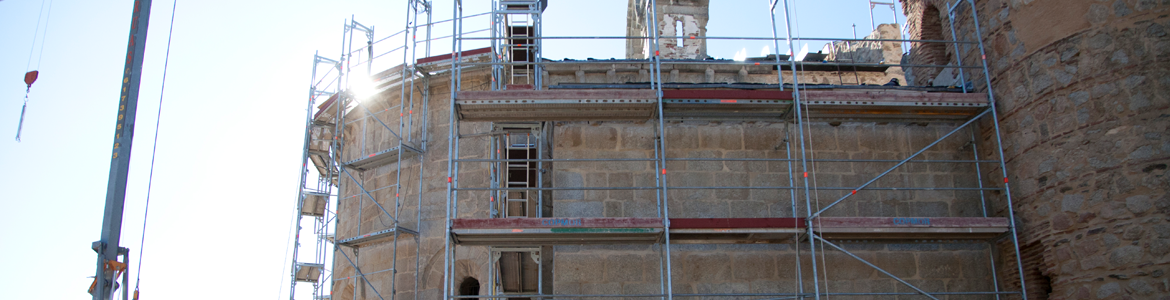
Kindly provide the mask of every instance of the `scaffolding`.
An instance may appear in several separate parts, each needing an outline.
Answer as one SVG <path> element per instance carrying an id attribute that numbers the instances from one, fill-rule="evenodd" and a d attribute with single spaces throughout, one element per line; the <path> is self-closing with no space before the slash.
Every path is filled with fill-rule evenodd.
<path id="1" fill-rule="evenodd" d="M 418 160 L 417 179 L 423 173 L 422 155 L 426 150 L 426 126 L 428 90 L 416 93 L 414 86 L 428 84 L 430 74 L 419 68 L 418 55 L 430 56 L 432 26 L 440 22 L 432 22 L 431 1 L 411 0 L 406 3 L 406 22 L 404 29 L 377 40 L 374 28 L 350 19 L 343 26 L 341 55 L 338 60 L 315 54 L 306 119 L 305 140 L 295 217 L 295 233 L 291 264 L 290 300 L 298 298 L 297 283 L 309 283 L 313 286 L 312 299 L 331 299 L 338 286 L 350 285 L 356 298 L 361 287 L 368 288 L 378 299 L 395 299 L 399 294 L 395 287 L 398 277 L 400 240 L 404 234 L 413 242 L 416 253 L 420 247 L 417 228 L 406 227 L 407 216 L 400 209 L 406 200 L 403 194 L 404 165 Z M 360 258 L 363 248 L 391 244 L 390 269 L 363 270 Z M 369 189 L 363 177 L 380 169 L 393 169 L 392 184 Z M 401 64 L 384 72 L 373 73 L 375 59 L 401 53 Z M 371 203 L 379 218 L 388 218 L 390 225 L 383 222 L 371 228 L 363 228 L 359 218 Z M 349 214 L 355 216 L 356 227 L 345 235 L 338 235 L 342 220 Z M 302 249 L 302 238 L 307 222 L 312 222 L 313 248 Z M 402 37 L 402 45 L 381 53 L 375 52 L 375 46 Z M 387 276 L 391 284 L 388 290 L 370 282 L 370 276 Z M 418 283 L 419 258 L 415 254 L 413 265 L 415 287 Z M 389 98 L 398 95 L 396 104 L 383 107 L 378 100 Z M 346 139 L 357 140 L 357 147 L 345 147 Z M 421 210 L 416 210 L 413 225 L 420 224 Z M 317 180 L 311 180 L 310 170 L 317 172 Z M 422 196 L 420 192 L 416 200 L 421 208 Z"/>
<path id="2" fill-rule="evenodd" d="M 315 55 L 307 110 L 304 153 L 296 206 L 296 233 L 291 270 L 290 299 L 295 299 L 297 283 L 311 283 L 313 299 L 328 299 L 348 285 L 355 300 L 368 289 L 380 300 L 399 296 L 399 248 L 412 245 L 413 298 L 437 284 L 420 285 L 422 238 L 443 230 L 441 295 L 445 299 L 693 298 L 712 297 L 795 298 L 905 296 L 966 296 L 1027 298 L 993 92 L 973 0 L 958 0 L 948 6 L 951 40 L 807 38 L 792 35 L 788 0 L 769 0 L 773 37 L 660 36 L 657 0 L 645 1 L 647 36 L 544 37 L 541 23 L 547 0 L 493 0 L 487 12 L 464 15 L 462 0 L 453 1 L 452 19 L 432 23 L 431 1 L 407 0 L 405 29 L 375 41 L 374 28 L 348 19 L 344 25 L 342 54 L 337 60 Z M 787 244 L 795 249 L 796 292 L 785 293 L 680 293 L 675 290 L 671 250 L 685 244 Z M 794 54 L 796 41 L 842 42 L 850 49 L 854 43 L 945 44 L 955 58 L 945 64 L 871 63 L 853 58 L 834 61 L 796 60 L 781 54 L 748 61 L 665 59 L 659 53 L 665 39 L 738 40 L 771 41 L 778 53 L 783 41 Z M 917 285 L 853 253 L 845 243 L 953 243 L 985 243 L 992 290 L 942 291 Z M 558 245 L 647 245 L 658 257 L 657 293 L 555 294 L 548 276 Z M 815 158 L 813 122 L 947 122 L 958 125 L 907 156 L 893 159 Z M 696 157 L 668 147 L 669 122 L 727 120 L 784 123 L 783 145 L 767 158 Z M 554 158 L 555 123 L 577 121 L 636 121 L 653 128 L 648 157 Z M 835 216 L 829 209 L 849 204 L 859 193 L 890 193 L 905 191 L 960 191 L 978 194 L 980 216 L 927 216 L 917 217 Z M 760 217 L 690 218 L 671 215 L 677 193 L 697 190 L 764 191 L 786 196 L 789 214 Z M 785 170 L 787 184 L 698 186 L 667 182 L 671 165 L 712 163 L 774 164 Z M 648 195 L 654 203 L 649 217 L 553 216 L 554 192 L 626 191 Z M 553 61 L 542 58 L 545 39 L 609 39 L 646 41 L 649 59 Z M 554 186 L 548 171 L 556 164 L 643 164 L 651 167 L 649 184 Z M 831 250 L 889 277 L 908 290 L 897 292 L 832 292 L 827 277 Z M 878 180 L 908 165 L 970 165 L 978 186 L 886 186 Z M 959 71 L 956 87 L 866 87 L 856 73 L 894 68 L 951 68 Z M 666 67 L 694 65 L 775 71 L 777 84 L 678 84 Z M 442 128 L 427 121 L 428 114 L 448 109 L 446 185 L 443 198 L 424 204 L 424 164 L 445 162 L 436 153 L 428 160 L 428 129 Z M 621 64 L 644 72 L 641 83 L 550 83 L 548 72 L 600 64 Z M 486 253 L 486 283 L 472 296 L 459 291 L 456 262 L 460 248 Z M 859 185 L 826 186 L 815 183 L 824 164 L 889 164 L 874 171 Z M 947 139 L 967 137 L 972 159 L 923 158 L 926 151 Z M 800 83 L 804 72 L 853 70 L 857 86 Z M 363 270 L 362 249 L 389 244 L 389 269 Z M 447 107 L 429 107 L 431 80 L 449 76 L 450 100 Z M 423 206 L 442 207 L 443 227 L 423 231 Z M 969 11 L 975 38 L 961 40 L 954 30 L 964 6 Z M 402 64 L 374 74 L 374 60 L 400 51 Z M 990 126 L 990 156 L 979 152 L 976 126 Z M 431 56 L 431 41 L 451 38 L 452 51 L 449 55 Z M 481 15 L 490 19 L 485 30 L 464 30 L 464 21 Z M 417 200 L 404 197 L 404 176 L 418 178 Z M 401 35 L 403 45 L 377 55 L 374 46 Z M 464 70 L 487 78 L 485 85 L 464 88 Z M 451 22 L 452 35 L 431 39 L 432 25 Z M 988 199 L 991 192 L 1002 193 L 1005 211 L 996 215 Z M 461 176 L 486 168 L 485 185 L 471 179 L 461 185 Z M 389 174 L 391 183 L 370 185 L 366 174 Z M 300 249 L 302 229 L 314 235 L 313 246 Z M 409 200 L 416 200 L 415 222 L 401 208 Z M 486 200 L 480 211 L 460 211 L 460 205 Z M 464 50 L 464 41 L 489 42 L 488 48 Z M 373 228 L 362 228 L 366 217 L 385 221 Z M 1003 183 L 984 177 L 998 167 Z M 968 80 L 980 80 L 985 91 L 977 93 Z M 343 220 L 357 225 L 338 235 Z M 355 35 L 360 33 L 366 44 L 355 48 Z M 1016 270 L 996 271 L 997 262 Z M 1008 244 L 1010 251 L 998 252 L 998 243 Z M 486 30 L 488 37 L 469 36 Z M 894 4 L 868 1 L 871 6 Z M 822 202 L 820 195 L 837 195 Z"/>
<path id="3" fill-rule="evenodd" d="M 789 23 L 790 7 L 784 0 L 769 1 L 773 29 L 780 9 L 786 33 L 769 38 L 697 37 L 703 39 L 770 40 L 778 47 L 783 40 L 794 53 L 794 41 L 941 43 L 954 50 L 954 61 L 943 65 L 886 64 L 851 61 L 827 64 L 829 68 L 946 68 L 959 69 L 960 86 L 947 89 L 879 88 L 865 87 L 861 90 L 800 84 L 802 70 L 826 67 L 775 55 L 773 61 L 746 62 L 667 60 L 658 55 L 662 39 L 692 39 L 696 36 L 658 36 L 657 1 L 649 1 L 648 37 L 547 37 L 541 35 L 539 1 L 493 1 L 492 62 L 467 64 L 456 58 L 463 52 L 462 41 L 479 38 L 460 38 L 453 41 L 448 156 L 447 212 L 443 291 L 445 299 L 480 298 L 558 298 L 647 297 L 666 299 L 704 297 L 760 297 L 815 298 L 830 296 L 876 296 L 919 295 L 934 299 L 944 296 L 1026 297 L 1013 208 L 1003 157 L 998 119 L 973 0 L 959 0 L 948 6 L 952 40 L 864 39 L 831 39 L 794 37 Z M 507 289 L 510 283 L 499 279 L 511 267 L 500 260 L 503 253 L 527 253 L 542 268 L 540 245 L 651 244 L 659 254 L 659 294 L 549 294 L 539 279 L 534 293 Z M 675 293 L 672 287 L 671 245 L 682 243 L 788 243 L 797 247 L 797 255 L 806 256 L 814 263 L 795 266 L 800 283 L 797 293 Z M 936 243 L 948 241 L 982 241 L 987 243 L 993 291 L 930 292 L 859 257 L 839 244 L 843 241 L 882 243 L 913 241 Z M 962 123 L 904 159 L 814 159 L 808 151 L 816 136 L 807 131 L 812 120 L 932 122 L 939 121 Z M 787 133 L 785 159 L 668 157 L 667 120 L 728 120 L 784 121 L 797 129 Z M 559 64 L 615 64 L 615 60 L 562 62 L 539 59 L 542 39 L 646 39 L 652 50 L 649 59 L 616 61 L 648 70 L 649 83 L 549 85 L 541 77 Z M 551 121 L 605 121 L 609 120 L 649 121 L 654 127 L 653 158 L 552 158 L 550 154 Z M 978 192 L 981 217 L 833 217 L 825 212 L 864 191 L 947 190 Z M 787 217 L 751 218 L 673 218 L 668 199 L 672 189 L 753 189 L 788 191 L 792 215 Z M 651 218 L 622 218 L 548 217 L 545 197 L 531 202 L 534 191 L 552 191 L 642 190 L 654 192 L 658 216 Z M 700 161 L 732 161 L 779 163 L 788 165 L 788 186 L 683 186 L 667 184 L 668 164 Z M 542 179 L 519 181 L 512 178 L 557 163 L 653 163 L 653 186 L 621 186 L 550 187 Z M 681 90 L 689 87 L 664 81 L 663 65 L 718 64 L 773 67 L 779 77 L 777 85 L 753 86 L 753 90 Z M 824 249 L 839 251 L 904 285 L 911 292 L 831 293 L 817 270 L 826 266 Z M 966 163 L 974 166 L 978 187 L 879 187 L 874 183 L 905 164 Z M 454 260 L 458 248 L 489 246 L 488 290 L 475 295 L 456 295 Z M 893 163 L 858 186 L 827 187 L 815 185 L 816 164 L 836 163 Z M 951 136 L 961 136 L 964 129 L 970 130 L 972 160 L 921 159 L 922 153 Z M 471 192 L 490 191 L 490 218 L 463 218 L 459 206 Z M 490 66 L 492 81 L 489 92 L 462 89 L 462 69 Z M 460 185 L 461 165 L 489 163 L 492 175 L 486 188 Z M 991 124 L 996 159 L 980 159 L 973 123 Z M 487 159 L 463 158 L 460 140 L 490 136 L 491 153 Z M 1009 241 L 1012 255 L 1000 258 L 1004 265 L 1014 265 L 1018 280 L 997 278 L 995 242 Z M 954 33 L 956 14 L 967 3 L 976 38 L 961 41 Z M 998 190 L 1004 194 L 1006 216 L 991 217 L 985 193 Z M 994 164 L 1003 175 L 1003 186 L 985 185 L 981 164 Z M 488 134 L 464 134 L 460 129 L 461 122 L 494 122 Z M 452 36 L 461 36 L 462 1 L 454 1 Z M 513 12 L 534 20 L 535 29 L 517 31 Z M 816 192 L 834 192 L 842 195 L 824 206 L 812 197 Z M 986 92 L 975 93 L 967 78 L 981 78 Z M 514 208 L 512 200 L 541 209 Z M 963 59 L 975 57 L 976 65 L 963 65 Z M 790 74 L 791 85 L 785 83 L 785 70 Z M 807 255 L 799 249 L 801 243 L 807 245 Z M 504 129 L 519 125 L 523 130 Z"/>

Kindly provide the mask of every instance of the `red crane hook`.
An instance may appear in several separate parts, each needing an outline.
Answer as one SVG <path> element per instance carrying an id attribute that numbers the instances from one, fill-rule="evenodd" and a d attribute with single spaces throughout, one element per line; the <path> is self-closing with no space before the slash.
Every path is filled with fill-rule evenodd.
<path id="1" fill-rule="evenodd" d="M 31 85 L 35 82 L 38 77 L 39 73 L 38 71 L 34 70 L 35 71 L 30 71 L 25 74 L 24 82 L 28 85 L 28 88 L 31 88 Z"/>

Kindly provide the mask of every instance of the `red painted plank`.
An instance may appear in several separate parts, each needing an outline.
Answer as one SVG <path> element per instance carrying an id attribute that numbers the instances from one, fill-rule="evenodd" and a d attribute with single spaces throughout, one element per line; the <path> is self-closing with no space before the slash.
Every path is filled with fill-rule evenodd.
<path id="1" fill-rule="evenodd" d="M 530 84 L 507 84 L 506 86 L 506 90 L 535 90 L 534 85 Z"/>
<path id="2" fill-rule="evenodd" d="M 818 217 L 812 221 L 814 226 L 828 228 L 838 227 L 859 228 L 891 228 L 908 227 L 961 228 L 965 227 L 969 228 L 974 227 L 1005 227 L 1009 226 L 1008 220 L 1004 218 L 960 217 Z"/>
<path id="3" fill-rule="evenodd" d="M 759 99 L 782 100 L 793 100 L 792 91 L 764 90 L 689 90 L 663 90 L 663 99 Z"/>
<path id="4" fill-rule="evenodd" d="M 314 116 L 314 120 L 318 117 L 339 98 L 339 94 L 334 94 L 323 103 L 322 104 L 318 106 L 318 111 Z"/>
<path id="5" fill-rule="evenodd" d="M 567 89 L 565 90 L 515 90 L 493 91 L 462 91 L 457 93 L 457 100 L 464 101 L 514 100 L 636 100 L 657 99 L 653 90 L 643 90 L 629 89 L 625 90 L 617 89 Z"/>
<path id="6" fill-rule="evenodd" d="M 487 218 L 485 219 L 453 219 L 453 229 L 499 229 L 522 228 L 560 228 L 564 227 L 573 228 L 663 228 L 662 219 L 658 218 Z"/>
<path id="7" fill-rule="evenodd" d="M 672 218 L 670 220 L 672 229 L 687 229 L 710 228 L 805 228 L 805 223 L 803 218 Z"/>
<path id="8" fill-rule="evenodd" d="M 801 101 L 816 105 L 816 101 L 847 102 L 906 102 L 911 103 L 918 102 L 941 103 L 962 103 L 981 104 L 988 103 L 987 93 L 966 93 L 932 92 L 915 91 L 883 90 L 874 91 L 870 90 L 810 90 L 801 92 Z"/>
<path id="9" fill-rule="evenodd" d="M 439 61 L 452 59 L 452 54 L 444 54 L 442 55 L 434 56 L 422 58 L 417 60 L 417 63 L 420 64 Z M 475 49 L 464 51 L 462 53 L 462 57 L 466 57 L 475 55 L 479 54 L 490 53 L 491 51 L 490 47 L 486 47 L 484 48 Z"/>

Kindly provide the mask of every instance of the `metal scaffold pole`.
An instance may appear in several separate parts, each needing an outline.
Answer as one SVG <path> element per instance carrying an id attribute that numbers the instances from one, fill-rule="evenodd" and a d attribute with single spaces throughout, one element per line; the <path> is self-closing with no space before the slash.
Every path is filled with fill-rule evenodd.
<path id="1" fill-rule="evenodd" d="M 967 0 L 971 13 L 973 26 L 975 33 L 975 38 L 978 42 L 981 63 L 990 107 L 991 114 L 995 137 L 997 151 L 1001 173 L 1004 181 L 1004 192 L 1008 217 L 1010 224 L 1010 236 L 1012 240 L 1020 287 L 1020 294 L 1023 300 L 1027 300 L 1027 291 L 1025 283 L 1025 278 L 1020 251 L 1019 236 L 1007 171 L 1000 126 L 998 113 L 996 109 L 996 101 L 990 75 L 987 59 L 986 51 L 984 45 L 975 4 L 973 0 Z"/>
<path id="2" fill-rule="evenodd" d="M 998 120 L 993 120 L 999 160 L 982 160 L 976 147 L 972 159 L 930 157 L 929 150 L 961 130 L 972 130 L 971 143 L 978 142 L 973 124 L 984 117 L 997 118 L 985 56 L 980 66 L 963 66 L 963 55 L 974 55 L 960 45 L 977 45 L 983 56 L 983 41 L 961 41 L 955 35 L 955 6 L 949 6 L 951 40 L 884 39 L 879 33 L 860 39 L 800 38 L 798 11 L 788 0 L 768 0 L 772 37 L 707 37 L 701 32 L 684 32 L 675 2 L 638 0 L 630 24 L 646 26 L 643 36 L 544 36 L 542 0 L 492 0 L 488 12 L 466 15 L 464 1 L 452 0 L 452 19 L 433 23 L 430 1 L 407 0 L 404 30 L 376 41 L 373 28 L 347 19 L 333 104 L 320 107 L 335 114 L 313 115 L 314 99 L 322 94 L 316 65 L 333 61 L 315 59 L 296 226 L 299 235 L 307 194 L 318 193 L 336 201 L 333 212 L 327 206 L 312 228 L 318 237 L 314 264 L 333 259 L 330 268 L 320 268 L 313 296 L 332 295 L 333 286 L 352 285 L 352 297 L 397 298 L 410 283 L 408 262 L 398 263 L 400 238 L 414 239 L 413 299 L 432 297 L 436 283 L 426 281 L 422 267 L 438 271 L 438 242 L 422 248 L 423 193 L 424 165 L 447 163 L 446 197 L 433 199 L 444 205 L 443 228 L 442 299 L 499 298 L 557 299 L 635 297 L 666 299 L 706 297 L 827 298 L 835 296 L 876 296 L 1023 295 L 1023 272 Z M 858 252 L 841 241 L 890 244 L 907 238 L 930 243 L 939 240 L 988 242 L 994 291 L 971 291 L 915 285 L 869 259 L 874 252 Z M 795 279 L 792 291 L 769 293 L 711 291 L 684 282 L 690 264 L 691 244 L 732 244 L 793 243 L 795 260 L 791 269 L 777 268 Z M 644 255 L 658 252 L 658 292 L 589 294 L 552 291 L 572 262 L 555 266 L 554 260 L 604 248 L 591 245 L 649 244 Z M 948 219 L 999 226 L 977 235 L 925 226 L 867 228 L 878 222 L 905 222 L 900 206 L 892 219 L 856 211 L 836 214 L 874 192 L 879 205 L 890 205 L 885 193 L 912 192 L 968 193 L 986 210 L 977 217 L 946 211 L 930 220 Z M 824 138 L 831 138 L 840 122 L 869 123 L 871 119 L 880 127 L 890 122 L 937 122 L 925 147 L 906 149 L 908 141 L 885 153 L 895 157 L 825 157 Z M 971 87 L 886 87 L 873 84 L 875 74 L 893 68 L 983 68 L 988 103 Z M 998 163 L 1005 179 L 1003 189 L 977 178 L 977 187 L 956 183 L 886 184 L 906 164 L 959 164 L 972 163 L 977 174 L 987 170 L 981 163 Z M 544 61 L 544 40 L 639 39 L 646 55 L 636 59 Z M 956 58 L 945 65 L 856 61 L 853 52 L 887 42 L 941 43 L 953 45 Z M 709 147 L 713 142 L 668 141 L 668 133 L 682 138 L 694 123 L 722 126 L 755 126 L 778 131 L 775 146 L 748 147 L 749 130 L 740 128 L 741 145 Z M 777 56 L 740 61 L 687 57 L 684 51 L 709 40 L 755 40 L 772 44 Z M 840 288 L 840 263 L 832 256 L 851 258 L 909 289 L 897 292 L 855 292 Z M 426 156 L 431 78 L 439 88 L 449 88 L 447 133 L 446 158 Z M 643 126 L 630 136 L 619 127 L 614 150 L 635 153 L 605 153 L 609 148 L 562 146 L 560 138 L 576 126 Z M 750 190 L 753 203 L 759 190 L 777 200 L 751 216 L 737 218 L 736 204 L 720 213 L 709 204 L 724 200 L 716 190 Z M 997 285 L 1011 274 L 997 274 L 995 243 L 1012 237 L 1021 291 Z M 321 120 L 331 119 L 324 171 L 315 190 L 306 188 Z M 431 25 L 451 21 L 451 46 L 450 56 L 430 56 Z M 857 42 L 830 50 L 840 61 L 815 56 L 805 61 L 795 42 Z M 818 73 L 836 66 L 838 82 L 843 65 L 853 67 L 858 86 L 800 84 L 823 80 Z M 989 216 L 984 191 L 1007 191 L 1008 219 Z M 402 50 L 402 66 L 374 73 L 374 59 Z M 849 178 L 826 184 L 826 164 L 849 164 Z M 604 202 L 597 213 L 593 206 L 552 211 L 554 202 Z M 748 173 L 742 187 L 729 178 L 713 178 L 714 184 L 693 183 L 724 175 L 697 171 Z M 401 34 L 402 46 L 381 54 L 373 52 L 377 44 Z M 306 250 L 294 254 L 291 292 L 296 287 Z M 466 18 L 485 16 L 487 29 L 464 29 Z M 629 169 L 590 170 L 590 163 L 638 165 Z M 553 245 L 584 245 L 557 258 Z M 642 268 L 647 290 L 654 286 L 650 262 Z M 366 34 L 366 47 L 353 48 L 355 30 Z M 725 148 L 708 157 L 687 147 Z M 434 254 L 434 265 L 421 265 L 422 252 Z M 365 63 L 368 74 L 355 76 L 349 69 Z M 367 80 L 373 82 L 369 95 L 355 95 Z M 418 191 L 413 191 L 414 162 L 418 154 Z M 580 183 L 559 179 L 569 173 L 584 176 Z M 691 168 L 714 162 L 724 164 L 722 169 Z M 410 225 L 410 202 L 417 202 L 415 223 Z M 392 248 L 369 249 L 375 238 Z M 783 59 L 779 42 L 784 41 L 792 54 Z M 696 220 L 727 222 L 697 227 Z M 975 36 L 982 34 L 972 7 Z M 464 42 L 487 47 L 464 51 Z M 763 167 L 767 176 L 755 176 L 752 167 Z M 333 269 L 344 270 L 344 278 L 333 278 Z M 959 72 L 960 82 L 978 76 Z M 332 255 L 324 255 L 326 243 L 333 243 Z M 893 167 L 859 171 L 883 163 Z M 680 29 L 664 36 L 676 20 Z M 362 224 L 370 215 L 383 221 Z M 615 170 L 632 179 L 615 179 Z M 416 38 L 426 25 L 426 40 Z M 834 194 L 822 203 L 819 193 Z M 412 249 L 402 248 L 406 260 Z M 737 171 L 730 162 L 745 165 Z"/>
<path id="3" fill-rule="evenodd" d="M 452 11 L 452 47 L 450 79 L 449 84 L 450 89 L 449 102 L 449 130 L 447 138 L 448 151 L 447 168 L 446 202 L 445 206 L 444 255 L 443 299 L 450 299 L 452 290 L 453 276 L 451 261 L 454 249 L 451 244 L 452 225 L 454 209 L 456 205 L 455 172 L 457 153 L 455 152 L 457 147 L 457 121 L 455 111 L 455 103 L 456 95 L 459 89 L 457 83 L 459 79 L 458 69 L 460 60 L 459 53 L 460 30 L 462 21 L 459 17 L 462 9 L 460 0 L 454 0 Z"/>
<path id="4" fill-rule="evenodd" d="M 810 255 L 810 265 L 813 281 L 813 298 L 819 300 L 820 298 L 820 288 L 818 270 L 816 263 L 816 248 L 813 237 L 812 206 L 808 176 L 809 172 L 805 138 L 799 78 L 796 71 L 797 69 L 795 59 L 790 59 L 789 64 L 792 74 L 794 103 L 792 108 L 795 112 L 794 116 L 795 120 L 794 124 L 797 128 L 797 134 L 799 137 L 799 141 L 801 168 L 803 175 L 803 191 L 805 202 L 806 214 L 805 225 L 806 223 Z M 797 55 L 793 42 L 790 15 L 789 11 L 790 7 L 788 1 L 783 0 L 786 40 L 790 51 L 793 55 Z M 782 72 L 778 67 L 776 72 Z M 789 173 L 790 177 L 796 175 Z M 779 83 L 783 87 L 783 81 Z M 775 10 L 771 10 L 773 14 Z"/>
<path id="5" fill-rule="evenodd" d="M 663 109 L 663 96 L 661 76 L 661 66 L 660 41 L 658 29 L 657 0 L 651 0 L 649 4 L 651 5 L 650 24 L 647 28 L 651 35 L 653 53 L 651 57 L 652 63 L 652 79 L 651 84 L 654 89 L 657 100 L 657 125 L 660 136 L 658 140 L 659 154 L 658 158 L 662 173 L 658 182 L 661 189 L 661 206 L 664 231 L 663 237 L 666 242 L 661 246 L 665 253 L 661 254 L 665 257 L 665 299 L 674 299 L 673 284 L 670 235 L 670 220 L 666 162 L 666 130 Z"/>

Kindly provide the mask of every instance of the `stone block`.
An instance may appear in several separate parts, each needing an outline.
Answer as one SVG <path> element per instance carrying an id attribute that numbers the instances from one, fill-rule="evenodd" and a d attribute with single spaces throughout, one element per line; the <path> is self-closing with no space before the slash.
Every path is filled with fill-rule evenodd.
<path id="1" fill-rule="evenodd" d="M 740 253 L 732 255 L 732 267 L 731 271 L 732 275 L 735 279 L 746 279 L 750 280 L 759 279 L 768 279 L 775 278 L 776 267 L 774 258 L 771 254 L 758 252 L 756 253 Z"/>
<path id="2" fill-rule="evenodd" d="M 725 282 L 727 278 L 731 278 L 730 269 L 730 256 L 725 253 L 694 253 L 687 255 L 686 259 L 671 259 L 678 266 L 674 271 L 673 275 L 685 281 L 694 282 Z"/>
<path id="3" fill-rule="evenodd" d="M 886 217 L 894 217 L 898 215 L 894 204 L 886 202 L 870 201 L 860 201 L 856 203 L 857 207 L 857 212 L 859 216 Z"/>
<path id="4" fill-rule="evenodd" d="M 730 173 L 722 172 L 713 176 L 711 186 L 726 187 L 746 187 L 750 185 L 748 173 Z M 749 198 L 750 194 L 750 190 L 746 189 L 713 189 L 714 199 L 737 200 L 745 200 Z"/>
<path id="5" fill-rule="evenodd" d="M 558 281 L 552 285 L 554 294 L 581 294 L 582 283 L 572 282 L 562 282 L 558 277 Z M 441 298 L 441 294 L 435 297 Z"/>
<path id="6" fill-rule="evenodd" d="M 918 265 L 920 266 L 918 274 L 923 278 L 941 279 L 946 278 L 957 278 L 961 273 L 961 264 L 958 257 L 949 252 L 924 252 L 918 254 Z"/>
<path id="7" fill-rule="evenodd" d="M 892 253 L 880 253 L 872 263 L 882 269 L 901 278 L 909 278 L 916 275 L 918 267 L 913 253 L 903 252 L 896 252 Z"/>
<path id="8" fill-rule="evenodd" d="M 604 217 L 624 217 L 625 215 L 623 212 L 623 201 L 604 201 Z"/>
<path id="9" fill-rule="evenodd" d="M 580 130 L 581 131 L 582 147 L 589 149 L 616 149 L 617 145 L 618 135 L 617 129 L 611 126 L 582 126 Z"/>
<path id="10" fill-rule="evenodd" d="M 885 249 L 885 245 L 879 243 L 853 242 L 843 241 L 836 244 L 850 252 L 867 251 L 881 251 Z"/>
<path id="11" fill-rule="evenodd" d="M 729 161 L 722 162 L 729 172 L 753 172 L 758 173 L 767 172 L 768 161 L 752 161 L 748 160 L 734 161 Z M 734 159 L 758 159 L 767 158 L 767 152 L 761 151 L 724 151 L 723 158 Z"/>
<path id="12" fill-rule="evenodd" d="M 698 148 L 699 144 L 699 135 L 697 127 L 687 126 L 668 126 L 665 131 L 668 150 L 671 149 L 691 149 Z"/>
<path id="13" fill-rule="evenodd" d="M 918 217 L 942 217 L 949 216 L 949 203 L 940 201 L 924 202 L 914 201 L 916 202 L 907 202 L 899 203 L 897 208 L 899 216 Z"/>
<path id="14" fill-rule="evenodd" d="M 780 215 L 770 214 L 767 203 L 760 201 L 728 201 L 730 215 L 739 218 L 754 218 L 777 217 L 781 217 Z"/>
<path id="15" fill-rule="evenodd" d="M 558 284 L 562 282 L 570 283 L 575 282 L 581 283 L 598 282 L 602 281 L 604 273 L 604 264 L 597 263 L 603 260 L 601 256 L 593 254 L 561 253 L 555 253 L 557 265 L 555 269 L 555 279 Z"/>
<path id="16" fill-rule="evenodd" d="M 639 282 L 645 279 L 645 271 L 650 270 L 657 267 L 657 262 L 645 256 L 632 254 L 617 254 L 606 257 L 604 262 L 605 268 L 605 282 Z M 654 267 L 647 266 L 652 262 L 654 263 Z"/>
<path id="17" fill-rule="evenodd" d="M 621 136 L 620 149 L 631 149 L 652 150 L 654 147 L 654 142 L 655 138 L 654 133 L 654 127 L 648 124 L 642 123 L 644 124 L 632 124 L 621 127 Z"/>
<path id="18" fill-rule="evenodd" d="M 686 252 L 707 251 L 713 251 L 717 249 L 717 245 L 713 244 L 672 244 L 670 247 L 674 254 L 677 254 Z"/>
<path id="19" fill-rule="evenodd" d="M 1131 212 L 1135 214 L 1143 213 L 1149 210 L 1153 206 L 1148 196 L 1144 195 L 1138 195 L 1125 198 L 1126 208 Z"/>
<path id="20" fill-rule="evenodd" d="M 775 295 L 796 293 L 798 289 L 796 281 L 790 280 L 756 280 L 750 282 L 750 293 L 759 294 L 773 294 Z"/>
<path id="21" fill-rule="evenodd" d="M 783 148 L 782 142 L 784 142 L 785 130 L 784 125 L 778 124 L 770 124 L 766 125 L 758 124 L 743 125 L 744 148 L 748 150 L 756 150 L 775 151 Z"/>
<path id="22" fill-rule="evenodd" d="M 604 208 L 602 202 L 592 201 L 558 201 L 554 206 L 554 210 L 553 215 L 559 217 L 604 217 Z"/>
<path id="23" fill-rule="evenodd" d="M 1110 282 L 1101 285 L 1097 290 L 1096 295 L 1097 299 L 1104 299 L 1109 297 L 1119 292 L 1120 291 L 1120 287 L 1119 283 L 1115 282 Z M 1122 3 L 1120 0 L 1118 3 Z"/>
<path id="24" fill-rule="evenodd" d="M 658 281 L 657 277 L 657 273 L 655 273 L 652 279 L 653 283 L 642 283 L 626 282 L 622 283 L 622 287 L 621 294 L 628 295 L 635 295 L 658 294 L 660 293 L 661 286 Z M 635 299 L 644 299 L 642 298 L 632 298 Z"/>
<path id="25" fill-rule="evenodd" d="M 588 282 L 581 284 L 581 293 L 586 294 L 617 294 L 621 293 L 621 283 L 617 282 Z"/>
<path id="26" fill-rule="evenodd" d="M 889 251 L 938 251 L 938 244 L 923 244 L 920 243 L 916 244 L 890 244 L 885 247 L 889 247 Z"/>
<path id="27" fill-rule="evenodd" d="M 991 276 L 991 261 L 986 251 L 956 251 L 954 255 L 958 256 L 961 264 L 963 278 L 974 280 L 990 280 Z"/>
<path id="28" fill-rule="evenodd" d="M 700 143 L 699 147 L 702 148 L 726 150 L 743 150 L 743 134 L 741 128 L 730 126 L 704 126 L 698 128 L 699 141 Z"/>
<path id="29" fill-rule="evenodd" d="M 686 170 L 691 171 L 723 171 L 723 161 L 715 160 L 693 160 L 691 161 L 686 161 Z M 687 151 L 685 158 L 702 158 L 717 159 L 722 158 L 722 151 L 716 150 L 699 150 L 695 151 Z"/>
<path id="30" fill-rule="evenodd" d="M 562 171 L 554 171 L 553 176 L 553 186 L 562 188 L 579 187 L 584 187 L 584 177 L 581 173 Z M 553 198 L 558 201 L 565 200 L 579 200 L 584 199 L 584 191 L 580 190 L 555 190 L 553 193 Z"/>
<path id="31" fill-rule="evenodd" d="M 719 282 L 713 283 L 709 282 L 700 282 L 695 284 L 697 293 L 717 293 L 721 294 L 736 293 L 747 293 L 750 289 L 749 283 L 743 282 Z"/>
<path id="32" fill-rule="evenodd" d="M 824 274 L 830 281 L 841 280 L 869 279 L 877 271 L 869 266 L 841 252 L 826 248 L 823 254 L 824 258 L 824 268 L 831 271 Z M 855 253 L 853 254 L 868 261 L 873 261 L 876 257 L 870 253 Z M 818 256 L 823 255 L 818 252 Z"/>
<path id="33" fill-rule="evenodd" d="M 606 187 L 634 187 L 633 173 L 622 173 L 612 173 L 608 174 Z M 633 199 L 634 190 L 608 190 L 609 199 L 628 201 Z"/>
<path id="34" fill-rule="evenodd" d="M 1131 266 L 1141 260 L 1143 255 L 1143 249 L 1139 246 L 1128 245 L 1130 246 L 1124 246 L 1110 251 L 1109 260 L 1110 264 L 1117 268 Z"/>

